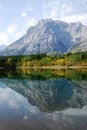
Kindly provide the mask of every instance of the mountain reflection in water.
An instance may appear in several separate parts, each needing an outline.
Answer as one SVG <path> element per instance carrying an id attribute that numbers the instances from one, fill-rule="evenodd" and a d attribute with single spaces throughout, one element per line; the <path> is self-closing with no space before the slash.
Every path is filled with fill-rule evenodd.
<path id="1" fill-rule="evenodd" d="M 2 71 L 0 70 L 1 71 L 0 76 L 0 129 L 3 130 L 27 130 L 29 129 L 36 130 L 36 129 L 41 130 L 87 130 L 87 105 L 86 107 L 87 101 L 87 71 L 85 70 L 80 70 L 76 71 L 72 70 L 61 70 L 62 72 L 58 71 L 48 70 L 28 70 L 19 71 L 17 73 L 9 72 L 5 72 L 2 76 Z"/>

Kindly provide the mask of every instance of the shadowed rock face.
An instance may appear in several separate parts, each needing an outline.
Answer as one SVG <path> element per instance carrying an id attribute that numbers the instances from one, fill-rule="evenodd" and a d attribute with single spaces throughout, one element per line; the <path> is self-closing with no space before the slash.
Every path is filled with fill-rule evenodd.
<path id="1" fill-rule="evenodd" d="M 20 39 L 16 41 L 10 45 L 3 51 L 0 54 L 1 55 L 27 55 L 41 53 L 57 53 L 57 54 L 61 53 L 70 52 L 87 51 L 87 26 L 83 25 L 79 22 L 75 23 L 66 23 L 62 21 L 54 21 L 50 19 L 45 19 L 47 20 L 43 20 L 39 21 L 37 25 L 29 28 L 26 34 Z"/>
<path id="2" fill-rule="evenodd" d="M 60 110 L 63 110 L 69 108 L 80 108 L 84 105 L 87 104 L 87 83 L 86 81 L 79 83 L 81 82 L 74 81 L 70 81 L 64 78 L 61 78 L 53 80 L 50 79 L 46 80 L 31 80 L 27 79 L 23 80 L 11 79 L 3 78 L 5 79 L 0 79 L 0 81 L 4 83 L 9 87 L 13 89 L 26 97 L 31 105 L 39 107 L 40 111 L 48 112 L 52 112 Z"/>

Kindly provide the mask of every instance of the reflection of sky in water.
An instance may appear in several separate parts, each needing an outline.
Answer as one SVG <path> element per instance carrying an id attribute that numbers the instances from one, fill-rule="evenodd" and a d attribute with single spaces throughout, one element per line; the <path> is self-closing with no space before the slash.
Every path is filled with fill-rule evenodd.
<path id="1" fill-rule="evenodd" d="M 58 111 L 51 113 L 44 113 L 40 112 L 38 108 L 30 105 L 26 98 L 9 88 L 4 84 L 0 82 L 0 130 L 30 130 L 28 129 L 37 130 L 73 130 L 87 130 L 87 106 L 85 106 L 81 109 L 74 109 L 70 108 L 59 112 Z"/>
<path id="2" fill-rule="evenodd" d="M 26 98 L 16 92 L 9 88 L 4 84 L 0 82 L 0 109 L 2 109 L 2 105 L 8 112 L 8 109 L 13 110 L 13 109 L 16 110 L 22 110 L 22 112 L 25 108 L 25 110 L 29 110 L 33 113 L 37 112 L 36 111 L 36 109 L 35 111 L 36 107 L 33 108 L 28 102 Z"/>

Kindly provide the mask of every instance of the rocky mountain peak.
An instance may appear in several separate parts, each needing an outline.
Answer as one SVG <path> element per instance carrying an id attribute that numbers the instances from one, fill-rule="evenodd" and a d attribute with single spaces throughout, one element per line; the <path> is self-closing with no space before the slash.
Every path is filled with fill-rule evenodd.
<path id="1" fill-rule="evenodd" d="M 52 53 L 66 53 L 70 51 L 71 52 L 83 51 L 87 51 L 87 26 L 83 25 L 79 22 L 75 23 L 68 23 L 61 21 L 57 20 L 55 21 L 51 19 L 47 19 L 43 20 L 40 20 L 35 26 L 31 27 L 28 29 L 26 34 L 21 38 L 15 42 L 13 43 L 9 46 L 3 51 L 0 54 L 1 55 L 28 55 L 40 53 L 47 53 L 45 54 Z"/>

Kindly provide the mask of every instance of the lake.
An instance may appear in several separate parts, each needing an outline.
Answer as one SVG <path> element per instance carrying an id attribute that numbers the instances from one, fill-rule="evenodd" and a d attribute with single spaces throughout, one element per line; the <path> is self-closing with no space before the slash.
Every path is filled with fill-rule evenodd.
<path id="1" fill-rule="evenodd" d="M 37 69 L 22 69 L 18 70 L 0 70 L 0 130 L 87 130 L 87 69 L 69 69 L 53 70 L 47 69 L 49 70 Z"/>

